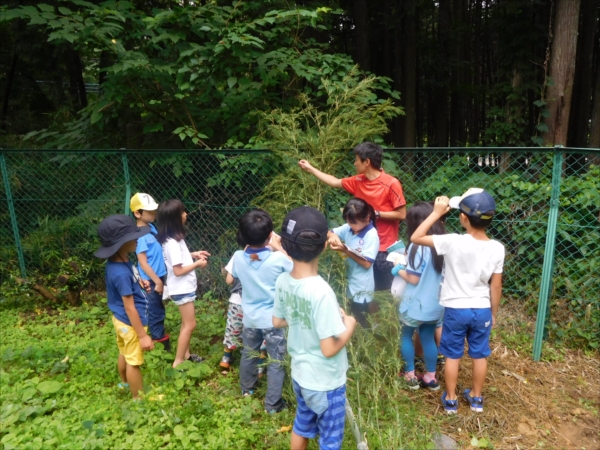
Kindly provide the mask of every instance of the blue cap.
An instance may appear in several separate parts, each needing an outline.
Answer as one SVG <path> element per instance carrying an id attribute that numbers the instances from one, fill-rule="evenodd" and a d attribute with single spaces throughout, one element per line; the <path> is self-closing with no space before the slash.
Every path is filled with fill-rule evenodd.
<path id="1" fill-rule="evenodd" d="M 492 196 L 482 188 L 470 188 L 461 196 L 451 198 L 449 204 L 450 208 L 458 209 L 469 217 L 480 218 L 485 220 L 493 217 L 496 207 L 495 202 Z"/>

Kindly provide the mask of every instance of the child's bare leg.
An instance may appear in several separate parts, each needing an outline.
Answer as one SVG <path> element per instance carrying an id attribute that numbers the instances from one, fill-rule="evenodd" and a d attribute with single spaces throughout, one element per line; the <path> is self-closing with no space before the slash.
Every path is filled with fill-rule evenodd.
<path id="1" fill-rule="evenodd" d="M 172 366 L 175 367 L 185 361 L 190 357 L 189 346 L 192 333 L 196 326 L 196 322 L 193 302 L 190 302 L 183 305 L 178 306 L 182 318 L 182 322 L 177 347 L 176 356 Z"/>
<path id="2" fill-rule="evenodd" d="M 460 359 L 456 359 L 446 358 L 446 363 L 444 371 L 445 378 L 446 392 L 447 393 L 446 398 L 448 400 L 453 400 L 457 399 L 456 392 L 457 381 L 460 362 Z"/>
<path id="3" fill-rule="evenodd" d="M 436 346 L 439 348 L 441 340 L 442 332 L 442 326 L 437 326 L 439 327 L 436 327 L 434 335 Z"/>
<path id="4" fill-rule="evenodd" d="M 292 430 L 291 445 L 291 450 L 305 450 L 307 447 L 309 439 L 298 435 L 293 431 Z"/>
<path id="5" fill-rule="evenodd" d="M 487 372 L 487 358 L 479 358 L 477 359 L 472 359 L 473 367 L 473 386 L 470 395 L 474 397 L 482 397 L 482 391 Z M 447 366 L 446 369 L 447 372 Z"/>
<path id="6" fill-rule="evenodd" d="M 139 397 L 139 392 L 143 391 L 142 374 L 139 366 L 134 366 L 127 364 L 126 369 L 127 382 L 129 383 L 130 388 L 133 398 L 136 399 Z"/>
<path id="7" fill-rule="evenodd" d="M 127 383 L 128 382 L 126 372 L 127 364 L 125 358 L 122 354 L 119 354 L 118 361 L 118 372 L 121 379 L 123 383 Z"/>

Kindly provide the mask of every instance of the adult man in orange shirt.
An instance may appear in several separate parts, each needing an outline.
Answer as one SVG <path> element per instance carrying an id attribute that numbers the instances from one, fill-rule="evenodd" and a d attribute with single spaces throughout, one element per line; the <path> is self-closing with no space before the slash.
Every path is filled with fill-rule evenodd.
<path id="1" fill-rule="evenodd" d="M 399 222 L 406 218 L 406 203 L 401 184 L 397 179 L 385 173 L 381 167 L 383 156 L 383 149 L 377 144 L 370 142 L 365 142 L 356 146 L 353 150 L 355 157 L 354 165 L 356 169 L 357 175 L 350 177 L 339 179 L 332 175 L 326 174 L 315 168 L 306 160 L 300 160 L 299 165 L 302 169 L 310 173 L 329 186 L 336 188 L 342 188 L 351 194 L 368 202 L 375 210 L 377 230 L 380 241 L 380 246 L 378 255 L 374 265 L 375 290 L 390 290 L 393 278 L 391 273 L 392 263 L 386 261 L 387 253 L 386 249 L 398 239 Z"/>

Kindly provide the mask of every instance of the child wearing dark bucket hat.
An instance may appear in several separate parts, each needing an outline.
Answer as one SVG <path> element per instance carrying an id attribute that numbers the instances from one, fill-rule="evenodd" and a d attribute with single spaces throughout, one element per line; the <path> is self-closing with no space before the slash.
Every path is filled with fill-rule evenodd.
<path id="1" fill-rule="evenodd" d="M 137 399 L 142 388 L 142 377 L 140 367 L 144 360 L 143 351 L 154 349 L 154 344 L 147 332 L 148 321 L 147 317 L 148 305 L 144 294 L 134 275 L 132 263 L 128 257 L 128 253 L 136 251 L 137 239 L 149 233 L 149 227 L 138 227 L 131 217 L 124 215 L 114 215 L 106 218 L 99 224 L 98 233 L 103 245 L 93 254 L 99 258 L 107 259 L 105 270 L 107 299 L 108 306 L 113 315 L 112 320 L 117 336 L 117 345 L 119 349 L 118 370 L 122 382 L 118 384 L 120 388 L 130 387 L 133 399 Z"/>

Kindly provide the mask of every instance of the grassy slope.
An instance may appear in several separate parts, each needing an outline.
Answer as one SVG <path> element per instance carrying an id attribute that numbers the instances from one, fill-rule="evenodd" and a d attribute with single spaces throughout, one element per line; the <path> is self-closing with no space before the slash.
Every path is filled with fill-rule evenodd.
<path id="1" fill-rule="evenodd" d="M 192 349 L 209 358 L 208 362 L 181 373 L 170 368 L 171 356 L 163 351 L 147 352 L 143 375 L 147 393 L 145 401 L 132 402 L 129 393 L 117 389 L 118 377 L 115 365 L 117 353 L 110 316 L 105 304 L 88 298 L 89 303 L 79 308 L 47 310 L 37 308 L 30 299 L 0 305 L 0 316 L 2 368 L 0 372 L 1 392 L 0 442 L 4 448 L 228 448 L 288 448 L 289 433 L 276 431 L 293 423 L 294 397 L 288 380 L 283 394 L 291 405 L 291 411 L 272 416 L 263 411 L 264 382 L 254 398 L 240 398 L 237 370 L 224 377 L 217 368 L 222 349 L 220 337 L 224 328 L 224 302 L 207 297 L 197 302 L 198 325 L 192 341 Z M 351 368 L 348 374 L 348 397 L 371 448 L 424 448 L 438 423 L 419 412 L 419 397 L 403 389 L 396 375 L 399 370 L 396 318 L 393 307 L 386 303 L 382 312 L 382 322 L 376 336 L 362 330 L 357 332 L 350 347 Z M 166 326 L 177 336 L 178 313 L 170 304 Z M 344 448 L 356 448 L 353 436 L 347 427 Z M 309 448 L 319 448 L 314 441 Z"/>

